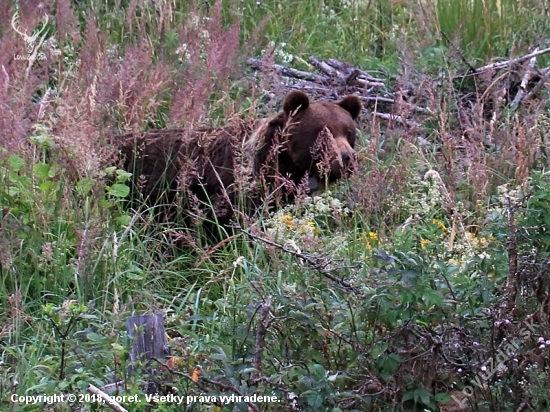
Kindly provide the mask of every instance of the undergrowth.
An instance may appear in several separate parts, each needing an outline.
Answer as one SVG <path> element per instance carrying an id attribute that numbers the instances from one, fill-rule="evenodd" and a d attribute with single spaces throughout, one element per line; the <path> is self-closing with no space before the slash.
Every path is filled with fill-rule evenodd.
<path id="1" fill-rule="evenodd" d="M 124 380 L 120 394 L 139 395 L 142 403 L 125 403 L 126 410 L 144 410 L 146 389 L 139 374 L 127 375 L 131 342 L 125 330 L 126 319 L 135 314 L 163 312 L 171 353 L 159 382 L 181 396 L 236 394 L 275 396 L 279 402 L 248 404 L 242 400 L 223 405 L 193 400 L 182 405 L 156 403 L 155 410 L 300 410 L 304 411 L 467 410 L 546 410 L 550 332 L 548 317 L 549 192 L 546 150 L 549 126 L 547 86 L 527 104 L 516 109 L 496 105 L 493 95 L 494 78 L 481 79 L 480 84 L 456 84 L 452 74 L 548 45 L 548 5 L 542 1 L 489 1 L 375 2 L 359 0 L 275 1 L 42 1 L 20 0 L 0 4 L 0 322 L 0 410 L 106 410 L 98 402 L 22 403 L 17 396 L 85 393 L 90 384 L 100 387 Z M 387 76 L 410 103 L 423 102 L 433 110 L 420 129 L 362 116 L 358 172 L 350 179 L 249 223 L 228 240 L 214 246 L 176 221 L 161 226 L 152 217 L 156 212 L 129 202 L 129 178 L 109 137 L 125 132 L 176 126 L 189 128 L 222 124 L 246 110 L 273 111 L 265 102 L 272 93 L 280 100 L 282 89 L 274 76 L 252 74 L 244 65 L 249 55 L 309 70 L 308 55 L 337 58 Z M 403 105 L 398 115 L 409 115 Z"/>

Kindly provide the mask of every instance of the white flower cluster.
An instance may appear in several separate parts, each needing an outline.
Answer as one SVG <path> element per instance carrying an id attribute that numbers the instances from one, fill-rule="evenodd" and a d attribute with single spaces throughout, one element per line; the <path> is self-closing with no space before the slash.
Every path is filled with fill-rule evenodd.
<path id="1" fill-rule="evenodd" d="M 448 200 L 445 195 L 446 189 L 442 180 L 438 172 L 434 170 L 430 170 L 425 173 L 423 180 L 418 176 L 413 176 L 410 183 L 413 193 L 418 197 L 402 196 L 400 200 L 393 205 L 394 208 L 403 208 L 407 214 L 412 216 L 417 215 L 431 215 Z"/>
<path id="2" fill-rule="evenodd" d="M 209 31 L 205 29 L 200 29 L 207 24 L 210 18 L 205 16 L 200 17 L 196 14 L 191 14 L 185 24 L 192 30 L 199 30 L 200 52 L 200 59 L 206 59 L 206 46 L 210 40 L 210 35 Z M 191 55 L 189 49 L 189 44 L 184 43 L 174 52 L 179 55 L 183 61 L 187 61 L 191 59 Z"/>
<path id="3" fill-rule="evenodd" d="M 487 237 L 483 236 L 479 237 L 470 232 L 466 232 L 464 236 L 458 236 L 455 238 L 451 249 L 450 239 L 447 239 L 444 243 L 447 249 L 452 251 L 457 257 L 454 257 L 448 260 L 447 264 L 456 266 L 460 268 L 460 270 L 464 270 L 470 261 L 476 257 L 482 260 L 487 260 L 491 258 L 491 256 L 486 250 L 494 240 L 492 236 Z M 476 276 L 480 275 L 476 272 Z"/>
<path id="4" fill-rule="evenodd" d="M 506 208 L 507 204 L 507 198 L 509 198 L 512 204 L 519 202 L 525 195 L 523 189 L 519 186 L 515 188 L 511 188 L 509 184 L 504 184 L 497 187 L 498 199 L 499 202 L 502 207 Z"/>
<path id="5" fill-rule="evenodd" d="M 268 45 L 267 50 L 271 50 L 275 47 L 274 53 L 277 59 L 276 60 L 282 62 L 280 63 L 289 64 L 294 60 L 295 56 L 289 53 L 284 50 L 288 43 L 282 42 L 276 45 L 272 40 Z M 262 49 L 261 53 L 262 57 L 266 53 L 266 49 Z"/>
<path id="6" fill-rule="evenodd" d="M 307 236 L 313 237 L 319 234 L 319 229 L 316 221 L 329 219 L 333 219 L 336 216 L 348 214 L 349 210 L 340 200 L 334 197 L 329 190 L 319 196 L 309 197 L 305 199 L 302 203 L 294 205 L 289 205 L 273 214 L 265 223 L 267 233 L 277 236 L 282 235 L 292 237 L 292 235 Z"/>
<path id="7" fill-rule="evenodd" d="M 504 184 L 497 187 L 497 202 L 490 206 L 487 211 L 487 216 L 490 216 L 492 220 L 496 219 L 497 217 L 501 219 L 506 219 L 508 207 L 508 202 L 512 206 L 521 202 L 521 201 L 526 195 L 525 189 L 520 186 L 516 186 L 515 188 L 508 184 Z M 527 187 L 529 187 L 530 179 L 529 177 Z"/>

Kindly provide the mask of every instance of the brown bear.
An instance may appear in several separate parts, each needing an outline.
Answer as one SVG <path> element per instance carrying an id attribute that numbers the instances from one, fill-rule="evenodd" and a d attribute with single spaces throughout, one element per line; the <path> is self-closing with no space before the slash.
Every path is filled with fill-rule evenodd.
<path id="1" fill-rule="evenodd" d="M 248 121 L 238 121 L 220 129 L 203 129 L 190 132 L 183 129 L 155 130 L 118 136 L 115 141 L 125 158 L 125 169 L 134 174 L 134 198 L 142 196 L 148 205 L 163 203 L 175 207 L 179 206 L 184 212 L 211 211 L 204 213 L 223 225 L 227 224 L 234 216 L 234 206 L 243 199 L 249 213 L 268 203 L 291 201 L 301 186 L 314 190 L 325 182 L 339 179 L 351 171 L 355 159 L 356 127 L 355 120 L 361 112 L 361 101 L 356 95 L 350 95 L 337 102 L 311 102 L 306 94 L 300 91 L 291 91 L 284 100 L 282 112 L 268 119 Z M 175 196 L 182 192 L 181 201 Z"/>

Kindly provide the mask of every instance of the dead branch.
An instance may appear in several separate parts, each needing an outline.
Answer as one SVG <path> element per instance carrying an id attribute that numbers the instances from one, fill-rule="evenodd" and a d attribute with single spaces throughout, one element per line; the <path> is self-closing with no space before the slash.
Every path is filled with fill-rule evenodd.
<path id="1" fill-rule="evenodd" d="M 118 382 L 110 383 L 98 389 L 108 394 L 112 394 L 120 389 L 124 389 L 127 382 L 123 381 L 116 381 Z"/>
<path id="2" fill-rule="evenodd" d="M 110 407 L 113 410 L 117 412 L 129 412 L 118 403 L 110 396 L 98 388 L 91 384 L 89 384 L 88 388 L 88 392 L 100 397 L 100 398 L 104 400 L 106 405 Z"/>
<path id="3" fill-rule="evenodd" d="M 550 77 L 550 67 L 540 70 L 541 74 L 540 78 L 537 83 L 525 97 L 523 100 L 529 101 L 542 87 Z"/>
<path id="4" fill-rule="evenodd" d="M 388 103 L 393 105 L 397 104 L 396 103 L 395 99 L 375 96 L 370 96 L 362 97 L 360 96 L 361 99 L 368 102 L 375 102 L 375 103 L 379 102 Z M 401 102 L 402 105 L 414 111 L 421 113 L 433 115 L 433 111 L 431 109 L 418 106 L 414 104 L 406 102 Z"/>
<path id="5" fill-rule="evenodd" d="M 385 87 L 384 79 L 377 79 L 356 68 L 350 66 L 346 66 L 346 74 L 328 64 L 312 56 L 308 59 L 316 69 L 324 75 L 320 75 L 309 72 L 291 68 L 277 64 L 267 66 L 261 59 L 253 58 L 247 59 L 247 64 L 255 70 L 262 71 L 272 69 L 284 76 L 313 82 L 323 84 L 329 83 L 335 79 L 343 85 L 358 86 L 365 88 L 372 87 Z M 344 63 L 340 63 L 340 67 L 344 67 Z"/>
<path id="6" fill-rule="evenodd" d="M 311 64 L 321 72 L 331 77 L 335 77 L 344 80 L 344 78 L 341 73 L 337 70 L 336 70 L 326 63 L 318 59 L 313 56 L 309 56 L 308 60 Z"/>
<path id="7" fill-rule="evenodd" d="M 291 68 L 277 64 L 273 64 L 272 66 L 268 66 L 260 59 L 252 58 L 247 59 L 247 64 L 256 70 L 261 71 L 267 70 L 271 68 L 280 74 L 289 77 L 317 82 L 321 82 L 323 79 L 322 77 L 313 73 Z"/>
<path id="8" fill-rule="evenodd" d="M 441 30 L 440 32 L 446 40 L 451 47 L 457 52 L 459 56 L 465 65 L 468 66 L 470 73 L 475 73 L 476 69 L 472 66 L 459 48 L 455 46 L 455 45 L 449 38 L 445 32 Z"/>
<path id="9" fill-rule="evenodd" d="M 364 87 L 366 88 L 369 87 L 375 87 L 373 88 L 381 87 L 385 87 L 385 84 L 380 82 L 374 82 L 363 79 L 357 78 L 345 83 L 354 86 L 352 85 Z"/>
<path id="10" fill-rule="evenodd" d="M 536 55 L 530 59 L 529 63 L 519 87 L 519 89 L 516 95 L 511 104 L 512 108 L 518 106 L 522 101 L 526 93 L 528 84 L 534 72 L 534 68 L 536 63 Z M 537 47 L 534 51 L 538 51 Z"/>
<path id="11" fill-rule="evenodd" d="M 391 121 L 395 121 L 402 124 L 406 125 L 412 128 L 421 128 L 421 124 L 410 120 L 404 119 L 402 116 L 385 113 L 373 112 L 373 115 L 385 120 Z"/>
<path id="12" fill-rule="evenodd" d="M 340 278 L 334 274 L 334 270 L 326 269 L 326 266 L 333 261 L 326 256 L 312 255 L 300 252 L 300 251 L 290 249 L 285 246 L 270 240 L 254 234 L 241 228 L 239 225 L 234 225 L 235 229 L 239 230 L 251 239 L 256 240 L 278 249 L 284 252 L 292 255 L 300 259 L 329 279 L 345 288 L 359 295 L 363 296 L 364 294 L 361 290 L 353 286 L 348 282 Z"/>
<path id="13" fill-rule="evenodd" d="M 384 83 L 386 81 L 381 78 L 377 78 L 372 76 L 368 73 L 360 69 L 351 66 L 334 58 L 327 59 L 327 64 L 337 70 L 342 71 L 347 71 L 351 69 L 359 73 L 359 77 L 372 82 Z"/>
<path id="14" fill-rule="evenodd" d="M 473 75 L 477 75 L 486 71 L 493 70 L 501 69 L 509 66 L 514 64 L 521 63 L 525 61 L 533 58 L 550 52 L 550 47 L 542 50 L 538 50 L 523 56 L 514 59 L 510 59 L 505 61 L 493 63 L 476 69 L 473 73 L 469 73 L 465 75 L 455 76 L 455 78 L 461 78 Z"/>

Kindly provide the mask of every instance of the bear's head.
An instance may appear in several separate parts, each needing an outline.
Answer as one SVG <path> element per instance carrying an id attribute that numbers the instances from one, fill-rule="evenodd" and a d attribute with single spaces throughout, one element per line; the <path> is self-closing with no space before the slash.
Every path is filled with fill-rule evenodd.
<path id="1" fill-rule="evenodd" d="M 285 98 L 283 104 L 283 111 L 270 121 L 268 127 L 267 140 L 273 135 L 274 129 L 279 129 L 280 137 L 276 143 L 265 142 L 264 151 L 270 146 L 280 145 L 277 166 L 278 172 L 291 178 L 296 182 L 300 181 L 307 173 L 310 189 L 315 190 L 319 184 L 327 179 L 331 181 L 341 178 L 352 168 L 355 160 L 356 126 L 355 119 L 359 116 L 362 107 L 360 99 L 355 95 L 350 95 L 337 102 L 322 101 L 318 102 L 311 102 L 306 94 L 300 91 L 292 91 Z M 259 161 L 259 166 L 266 163 L 264 155 Z"/>

